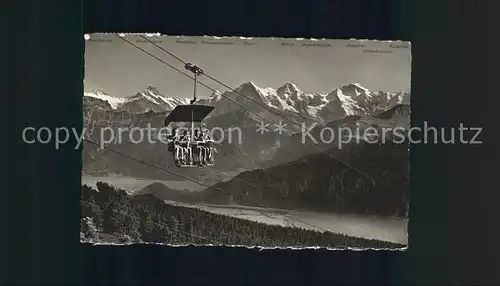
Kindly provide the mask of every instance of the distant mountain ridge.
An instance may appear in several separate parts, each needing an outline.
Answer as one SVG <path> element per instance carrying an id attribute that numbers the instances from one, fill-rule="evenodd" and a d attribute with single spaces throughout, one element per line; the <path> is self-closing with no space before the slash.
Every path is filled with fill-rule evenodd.
<path id="1" fill-rule="evenodd" d="M 91 92 L 85 92 L 84 97 L 90 97 L 104 101 L 110 105 L 112 109 L 119 111 L 127 111 L 133 113 L 145 113 L 150 111 L 157 112 L 171 111 L 178 105 L 189 104 L 190 99 L 186 98 L 166 97 L 156 88 L 152 86 L 148 86 L 148 87 L 132 96 L 127 98 L 119 98 L 111 96 L 100 90 L 95 90 Z"/>
<path id="2" fill-rule="evenodd" d="M 265 112 L 269 109 L 290 113 L 327 122 L 351 115 L 366 115 L 389 109 L 398 104 L 409 104 L 410 94 L 402 92 L 394 93 L 383 91 L 373 92 L 357 83 L 347 84 L 328 93 L 307 93 L 301 90 L 296 84 L 289 82 L 277 88 L 262 88 L 251 82 L 244 82 L 233 91 L 215 92 L 207 99 L 200 99 L 197 103 L 216 106 L 212 116 L 234 111 L 245 107 L 257 113 Z M 111 96 L 102 91 L 85 92 L 85 95 L 106 101 L 116 110 L 124 110 L 134 113 L 144 113 L 150 111 L 159 112 L 172 111 L 177 105 L 188 104 L 191 98 L 165 97 L 156 87 L 148 86 L 147 88 L 128 98 L 119 98 Z"/>
<path id="3" fill-rule="evenodd" d="M 182 105 L 189 104 L 189 98 L 184 98 L 166 97 L 160 93 L 158 89 L 152 86 L 148 86 L 145 90 L 139 92 L 135 95 L 126 99 L 120 107 L 121 109 L 126 110 L 133 113 L 142 113 L 150 111 L 159 112 L 170 111 L 174 109 L 177 105 Z"/>
<path id="4" fill-rule="evenodd" d="M 288 82 L 276 89 L 272 88 L 261 88 L 252 82 L 245 82 L 233 91 L 228 91 L 221 94 L 214 94 L 205 102 L 216 107 L 215 113 L 224 113 L 247 106 L 252 110 L 260 113 L 263 109 L 270 108 L 281 111 L 285 111 L 327 122 L 347 116 L 352 115 L 367 115 L 386 110 L 398 104 L 409 104 L 409 100 L 410 94 L 402 92 L 396 93 L 384 92 L 386 91 L 372 92 L 356 83 L 345 85 L 329 93 L 306 93 L 299 89 L 294 83 Z M 231 102 L 235 100 L 238 104 Z"/>
<path id="5" fill-rule="evenodd" d="M 124 98 L 120 98 L 112 96 L 111 96 L 103 91 L 99 90 L 94 90 L 90 92 L 84 92 L 84 99 L 87 99 L 92 98 L 93 102 L 99 104 L 103 104 L 102 102 L 106 103 L 111 109 L 117 109 L 125 100 Z M 101 102 L 99 103 L 96 102 Z"/>
<path id="6" fill-rule="evenodd" d="M 348 84 L 327 94 L 310 94 L 303 92 L 293 83 L 287 83 L 277 89 L 260 87 L 249 81 L 239 86 L 236 92 L 214 93 L 209 99 L 199 101 L 200 104 L 209 104 L 215 106 L 214 110 L 204 121 L 208 128 L 216 128 L 223 131 L 224 140 L 215 146 L 217 169 L 227 172 L 277 166 L 311 154 L 320 152 L 317 147 L 328 150 L 336 144 L 301 144 L 301 125 L 314 127 L 311 133 L 318 139 L 322 128 L 355 127 L 359 125 L 363 128 L 377 126 L 377 128 L 401 126 L 406 129 L 410 124 L 410 107 L 403 102 L 409 102 L 409 94 L 380 92 L 374 93 L 358 84 Z M 118 98 L 101 91 L 86 93 L 84 97 L 85 127 L 90 131 L 105 127 L 118 128 L 147 127 L 160 128 L 164 127 L 164 120 L 168 113 L 179 104 L 189 104 L 189 98 L 172 98 L 164 96 L 155 88 L 151 86 L 129 98 Z M 129 160 L 118 155 L 97 148 L 84 142 L 84 171 L 90 174 L 108 172 L 131 176 L 159 179 L 179 180 L 179 178 Z M 199 180 L 219 180 L 221 176 L 216 171 L 209 168 L 201 168 L 180 169 L 173 166 L 172 156 L 164 143 L 152 144 L 146 141 L 136 144 L 130 141 L 128 133 L 123 133 L 121 144 L 109 143 L 108 147 L 164 168 L 173 168 L 181 174 Z M 269 131 L 262 134 L 256 132 L 256 126 L 262 122 L 269 124 Z M 281 121 L 286 125 L 286 131 L 282 134 L 273 131 L 275 124 Z M 100 143 L 99 132 L 92 132 L 92 140 Z M 238 133 L 229 130 L 235 127 L 241 131 L 241 142 L 238 138 Z M 215 131 L 214 139 L 219 139 L 221 134 Z M 230 98 L 238 105 L 224 98 Z M 232 142 L 227 141 L 232 137 Z"/>

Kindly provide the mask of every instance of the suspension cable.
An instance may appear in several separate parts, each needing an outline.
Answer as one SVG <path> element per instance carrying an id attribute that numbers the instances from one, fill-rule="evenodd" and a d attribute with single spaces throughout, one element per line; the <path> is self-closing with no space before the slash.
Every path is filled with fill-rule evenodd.
<path id="1" fill-rule="evenodd" d="M 367 174 L 359 169 L 351 165 L 345 161 L 340 159 L 332 154 L 324 150 L 318 146 L 313 144 L 313 148 L 314 147 L 330 157 L 335 159 L 335 160 L 352 169 L 363 175 L 365 178 L 369 178 L 368 174 Z M 150 55 L 152 55 L 152 54 L 148 52 L 127 40 L 123 37 L 116 35 L 119 38 L 123 40 Z M 269 110 L 288 120 L 286 116 L 282 115 L 278 112 L 267 107 L 265 107 Z M 206 87 L 207 87 L 213 91 L 215 91 L 215 90 L 205 84 L 201 84 Z M 291 136 L 293 135 L 290 131 L 284 130 Z M 257 114 L 257 113 L 252 111 L 247 108 L 244 108 L 250 112 Z M 193 78 L 183 72 L 180 72 L 190 78 Z M 167 63 L 168 67 L 173 67 L 173 66 Z M 166 63 L 162 59 L 161 61 L 162 63 Z M 269 121 L 269 120 L 264 118 L 264 120 Z M 175 70 L 179 71 L 176 67 Z M 156 59 L 157 57 L 153 55 Z M 249 96 L 247 98 L 250 100 Z M 224 97 L 227 98 L 229 97 Z"/>
<path id="2" fill-rule="evenodd" d="M 221 81 L 216 79 L 216 78 L 204 73 L 206 77 L 223 86 L 229 89 L 231 92 L 235 92 L 249 100 L 268 110 L 300 127 L 302 127 L 300 124 L 293 120 L 263 104 L 257 101 L 252 98 L 247 96 L 240 92 L 236 89 L 232 88 L 226 84 Z M 183 60 L 171 52 L 155 43 L 142 35 L 138 35 L 142 38 L 161 50 L 174 58 L 182 63 L 187 63 Z M 362 160 L 394 178 L 399 179 L 399 176 L 392 173 L 388 171 L 374 163 L 362 157 L 352 154 L 357 158 Z M 352 166 L 348 165 L 344 162 L 335 157 L 330 153 L 325 151 L 316 145 L 312 145 L 322 152 L 336 159 L 340 162 L 357 171 L 364 175 L 365 177 L 369 177 L 367 174 L 358 170 Z M 409 179 L 408 174 L 404 178 Z"/>

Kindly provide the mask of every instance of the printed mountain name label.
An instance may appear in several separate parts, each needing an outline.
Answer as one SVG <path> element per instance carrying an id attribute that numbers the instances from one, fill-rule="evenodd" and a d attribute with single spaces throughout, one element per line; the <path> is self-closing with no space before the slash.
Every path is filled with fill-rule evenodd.
<path id="1" fill-rule="evenodd" d="M 394 53 L 390 50 L 376 49 L 364 49 L 363 52 L 366 53 L 376 53 L 374 54 L 379 53 L 383 54 Z"/>
<path id="2" fill-rule="evenodd" d="M 111 42 L 114 40 L 110 39 L 106 39 L 94 38 L 89 38 L 91 39 L 86 40 L 91 43 L 93 42 L 104 43 Z"/>
<path id="3" fill-rule="evenodd" d="M 331 47 L 331 44 L 327 43 L 303 43 L 302 46 L 307 47 Z"/>
<path id="4" fill-rule="evenodd" d="M 197 44 L 197 41 L 191 40 L 176 40 L 176 43 L 181 44 Z"/>
<path id="5" fill-rule="evenodd" d="M 390 46 L 389 44 L 390 48 L 399 49 L 409 49 L 410 46 L 406 44 L 390 44 Z"/>
<path id="6" fill-rule="evenodd" d="M 202 40 L 201 42 L 202 44 L 217 45 L 232 45 L 235 43 L 228 41 L 212 41 Z"/>
<path id="7" fill-rule="evenodd" d="M 366 45 L 358 43 L 348 43 L 346 46 L 346 47 L 351 48 L 365 48 L 366 46 Z"/>

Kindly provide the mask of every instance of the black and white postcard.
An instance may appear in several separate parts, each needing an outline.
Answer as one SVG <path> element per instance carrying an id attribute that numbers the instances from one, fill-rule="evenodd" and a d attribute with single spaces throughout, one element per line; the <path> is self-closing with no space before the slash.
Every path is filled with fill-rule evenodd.
<path id="1" fill-rule="evenodd" d="M 382 249 L 406 249 L 408 240 L 407 227 L 408 222 L 410 169 L 409 157 L 411 50 L 410 42 L 397 41 L 273 38 L 167 36 L 152 34 L 85 34 L 85 70 L 83 104 L 84 123 L 81 210 L 81 241 L 86 243 L 119 244 L 155 243 L 174 246 L 199 245 L 277 248 Z"/>

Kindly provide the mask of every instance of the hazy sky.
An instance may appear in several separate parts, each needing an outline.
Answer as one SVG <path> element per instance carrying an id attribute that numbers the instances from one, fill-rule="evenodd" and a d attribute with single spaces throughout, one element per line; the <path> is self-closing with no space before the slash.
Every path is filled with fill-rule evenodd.
<path id="1" fill-rule="evenodd" d="M 318 40 L 270 39 L 262 38 L 247 40 L 236 38 L 215 39 L 206 37 L 183 37 L 163 36 L 148 38 L 160 42 L 156 43 L 184 60 L 200 66 L 207 74 L 234 88 L 244 82 L 251 81 L 261 87 L 280 87 L 286 82 L 292 82 L 305 92 L 327 93 L 345 84 L 356 82 L 372 90 L 382 90 L 391 92 L 410 91 L 411 57 L 410 48 L 397 48 L 393 46 L 409 43 L 345 40 Z M 165 96 L 184 97 L 191 97 L 193 92 L 193 81 L 136 48 L 113 35 L 92 34 L 86 42 L 85 53 L 85 91 L 99 89 L 113 96 L 120 97 L 131 96 L 151 85 L 155 87 Z M 125 36 L 130 41 L 184 71 L 184 65 L 150 43 L 137 41 L 145 41 L 138 36 Z M 222 92 L 228 89 L 207 78 L 200 77 L 200 81 Z M 200 85 L 197 90 L 200 98 L 208 97 L 212 92 Z M 305 43 L 329 44 L 329 47 L 301 46 Z M 179 44 L 177 40 L 196 41 L 196 44 Z M 213 42 L 232 41 L 233 45 L 219 44 L 213 44 Z M 295 46 L 282 46 L 282 42 L 295 43 Z M 364 47 L 347 47 L 361 43 Z M 245 41 L 254 44 L 245 46 Z M 376 49 L 383 52 L 368 52 Z"/>

